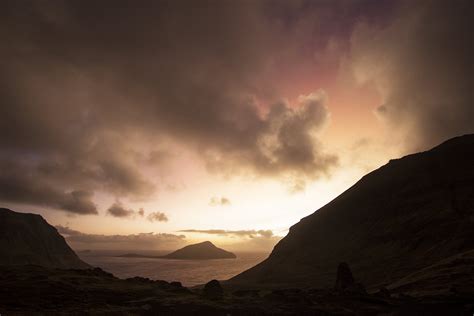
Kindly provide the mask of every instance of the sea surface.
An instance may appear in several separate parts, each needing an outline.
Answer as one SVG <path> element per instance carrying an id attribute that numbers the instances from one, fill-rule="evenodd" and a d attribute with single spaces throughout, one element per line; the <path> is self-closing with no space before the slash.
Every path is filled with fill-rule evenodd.
<path id="1" fill-rule="evenodd" d="M 104 270 L 111 273 L 120 278 L 125 278 L 137 276 L 145 277 L 156 280 L 177 281 L 188 287 L 201 284 L 204 284 L 213 279 L 224 280 L 228 279 L 254 266 L 268 257 L 268 253 L 236 253 L 237 259 L 190 260 L 161 259 L 149 258 L 135 258 L 117 257 L 128 252 L 106 251 L 79 251 L 78 254 L 82 260 L 93 266 L 102 268 Z M 138 252 L 141 254 L 160 256 L 166 254 L 162 252 Z"/>

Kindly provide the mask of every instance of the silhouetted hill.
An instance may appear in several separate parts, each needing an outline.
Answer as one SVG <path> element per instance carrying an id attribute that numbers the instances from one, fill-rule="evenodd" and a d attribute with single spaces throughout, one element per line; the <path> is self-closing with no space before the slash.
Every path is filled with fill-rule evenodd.
<path id="1" fill-rule="evenodd" d="M 186 246 L 169 254 L 162 257 L 168 259 L 191 259 L 195 260 L 214 259 L 225 259 L 236 258 L 235 254 L 234 254 L 223 249 L 217 247 L 209 241 L 199 243 L 195 244 Z"/>
<path id="2" fill-rule="evenodd" d="M 332 286 L 334 282 L 334 271 L 339 262 L 347 262 L 351 267 L 355 277 L 365 285 L 372 288 L 390 284 L 430 266 L 439 267 L 443 259 L 458 255 L 474 248 L 474 135 L 465 135 L 447 141 L 431 150 L 394 160 L 365 176 L 353 186 L 331 202 L 292 227 L 287 236 L 277 244 L 268 259 L 230 280 L 229 284 L 237 285 L 319 287 Z M 443 279 L 439 279 L 438 287 L 443 286 Z M 464 270 L 472 272 L 472 267 Z"/>
<path id="3" fill-rule="evenodd" d="M 72 249 L 69 247 L 64 239 L 53 226 L 49 225 L 40 215 L 32 214 L 18 213 L 4 208 L 0 208 L 0 265 L 23 265 L 30 264 L 39 265 L 52 268 L 89 268 L 90 266 L 79 259 Z"/>

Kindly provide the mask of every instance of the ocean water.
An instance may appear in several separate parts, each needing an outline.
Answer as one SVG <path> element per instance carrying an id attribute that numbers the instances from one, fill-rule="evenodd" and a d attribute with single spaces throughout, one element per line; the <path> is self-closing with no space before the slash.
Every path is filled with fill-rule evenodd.
<path id="1" fill-rule="evenodd" d="M 145 277 L 156 280 L 177 281 L 188 287 L 200 284 L 204 284 L 213 279 L 224 280 L 228 279 L 254 266 L 268 257 L 268 253 L 236 253 L 237 259 L 192 260 L 157 259 L 151 258 L 134 258 L 118 257 L 116 256 L 127 252 L 105 251 L 91 251 L 89 252 L 78 252 L 79 257 L 84 261 L 93 266 L 102 268 L 120 278 L 125 278 L 137 276 Z M 162 255 L 165 253 L 153 252 L 147 252 L 146 255 Z M 139 254 L 145 254 L 143 251 Z"/>

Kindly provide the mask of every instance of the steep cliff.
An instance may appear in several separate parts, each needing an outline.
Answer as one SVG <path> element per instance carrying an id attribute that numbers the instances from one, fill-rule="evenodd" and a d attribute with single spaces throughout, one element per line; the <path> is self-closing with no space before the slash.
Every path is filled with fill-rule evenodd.
<path id="1" fill-rule="evenodd" d="M 10 209 L 0 208 L 0 265 L 18 265 L 33 264 L 53 268 L 91 268 L 88 264 L 80 260 L 64 239 L 53 226 L 49 225 L 40 215 L 20 213 L 9 210 Z"/>

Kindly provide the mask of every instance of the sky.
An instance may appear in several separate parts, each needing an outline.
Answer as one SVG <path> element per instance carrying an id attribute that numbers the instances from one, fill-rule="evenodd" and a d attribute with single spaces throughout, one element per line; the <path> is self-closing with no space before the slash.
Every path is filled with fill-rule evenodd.
<path id="1" fill-rule="evenodd" d="M 285 1 L 205 0 L 142 1 L 119 0 L 112 2 L 83 0 L 1 1 L 0 6 L 0 192 L 0 205 L 18 211 L 42 214 L 77 249 L 120 249 L 171 250 L 186 244 L 207 240 L 235 251 L 269 251 L 288 231 L 289 227 L 336 197 L 368 172 L 406 154 L 426 150 L 451 137 L 474 132 L 473 79 L 472 1 L 318 0 Z"/>

